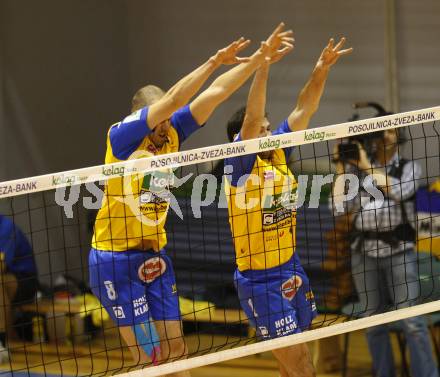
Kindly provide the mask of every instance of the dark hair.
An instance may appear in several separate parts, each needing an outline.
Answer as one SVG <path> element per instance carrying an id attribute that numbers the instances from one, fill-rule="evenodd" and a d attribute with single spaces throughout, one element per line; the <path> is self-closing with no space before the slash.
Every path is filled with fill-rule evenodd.
<path id="1" fill-rule="evenodd" d="M 235 112 L 229 120 L 227 124 L 227 133 L 229 141 L 232 142 L 234 138 L 235 135 L 239 133 L 243 124 L 246 112 L 246 108 L 247 107 L 243 106 Z"/>

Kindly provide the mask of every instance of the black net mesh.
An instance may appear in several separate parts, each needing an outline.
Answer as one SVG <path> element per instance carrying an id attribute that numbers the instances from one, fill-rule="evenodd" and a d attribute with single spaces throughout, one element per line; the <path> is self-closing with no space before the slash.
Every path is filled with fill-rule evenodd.
<path id="1" fill-rule="evenodd" d="M 388 189 L 381 188 L 385 204 L 375 204 L 364 182 L 367 173 L 350 146 L 335 147 L 335 140 L 296 147 L 289 156 L 276 147 L 271 157 L 254 158 L 249 171 L 249 156 L 205 162 L 141 175 L 119 177 L 104 181 L 26 194 L 14 187 L 18 195 L 0 200 L 0 250 L 3 254 L 1 315 L 5 324 L 8 369 L 18 373 L 73 374 L 82 375 L 122 373 L 131 369 L 217 351 L 305 330 L 438 299 L 440 292 L 440 219 L 439 127 L 434 121 L 406 128 L 406 142 L 398 144 L 381 134 L 372 142 L 365 137 L 360 141 L 370 160 L 380 159 L 382 149 L 395 148 L 399 158 L 374 165 L 387 179 Z M 361 182 L 355 197 L 349 199 L 351 181 L 345 181 L 341 211 L 335 212 L 334 182 L 342 173 L 351 174 Z M 262 179 L 252 187 L 232 179 L 232 189 L 226 181 L 230 162 L 242 173 L 255 173 Z M 273 199 L 266 207 L 232 208 L 231 201 L 241 194 L 245 201 L 264 195 Z M 128 197 L 142 209 L 142 214 L 128 211 L 123 205 L 118 211 L 107 208 L 120 197 Z M 99 221 L 101 232 L 89 261 L 92 237 Z M 150 224 L 158 213 L 164 215 L 164 229 Z M 287 175 L 293 173 L 290 182 L 277 181 L 278 177 Z M 124 337 L 118 332 L 121 325 L 127 332 Z M 283 189 L 290 193 L 283 199 Z M 341 170 L 334 174 L 336 163 Z M 148 227 L 138 225 L 147 220 Z M 317 314 L 312 326 L 309 321 Z M 178 325 L 181 316 L 183 329 Z"/>

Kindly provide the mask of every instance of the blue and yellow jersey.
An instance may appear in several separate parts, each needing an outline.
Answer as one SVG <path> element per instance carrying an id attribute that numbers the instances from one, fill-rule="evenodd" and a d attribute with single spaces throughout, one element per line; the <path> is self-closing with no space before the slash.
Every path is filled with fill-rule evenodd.
<path id="1" fill-rule="evenodd" d="M 235 248 L 237 266 L 240 271 L 268 269 L 286 263 L 292 256 L 295 251 L 296 211 L 297 185 L 296 180 L 286 165 L 293 148 L 275 149 L 270 160 L 262 159 L 256 154 L 225 159 L 225 166 L 232 166 L 232 173 L 226 181 L 225 189 L 228 202 L 229 219 Z M 291 131 L 286 120 L 272 134 L 283 134 Z M 240 134 L 234 141 L 240 141 Z"/>
<path id="2" fill-rule="evenodd" d="M 174 176 L 171 170 L 167 169 L 145 174 L 136 174 L 119 178 L 109 179 L 105 186 L 105 194 L 95 222 L 95 231 L 92 241 L 92 247 L 99 250 L 112 251 L 141 250 L 153 250 L 158 251 L 166 245 L 167 241 L 166 233 L 164 226 L 170 202 L 169 188 Z M 192 115 L 188 105 L 174 113 L 170 120 L 171 126 L 168 132 L 168 141 L 160 149 L 156 149 L 148 136 L 152 132 L 147 125 L 148 108 L 144 108 L 135 112 L 110 128 L 107 138 L 107 147 L 105 163 L 110 163 L 170 153 L 178 151 L 181 143 L 199 127 Z"/>
<path id="3" fill-rule="evenodd" d="M 36 265 L 34 259 L 32 248 L 26 237 L 18 227 L 7 217 L 0 215 L 0 257 L 6 268 L 6 272 L 22 275 L 36 275 L 37 273 Z"/>

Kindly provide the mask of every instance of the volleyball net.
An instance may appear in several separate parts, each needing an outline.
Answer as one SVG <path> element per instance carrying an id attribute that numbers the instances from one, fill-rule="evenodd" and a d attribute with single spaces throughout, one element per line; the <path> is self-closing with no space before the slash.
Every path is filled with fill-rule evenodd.
<path id="1" fill-rule="evenodd" d="M 86 375 L 128 373 L 133 376 L 146 371 L 135 371 L 149 366 L 149 376 L 158 376 L 348 332 L 440 310 L 440 184 L 440 107 L 408 112 L 156 156 L 146 151 L 126 161 L 0 183 L 0 250 L 2 257 L 1 308 L 7 347 L 2 353 L 1 371 Z M 172 347 L 179 349 L 179 330 L 167 328 L 166 322 L 182 320 L 187 351 L 173 352 Z M 129 344 L 119 333 L 120 326 L 128 328 L 135 343 Z M 388 274 L 394 277 L 381 285 L 369 284 Z M 387 291 L 387 299 L 372 300 L 379 291 Z M 365 168 L 365 159 L 376 162 Z"/>

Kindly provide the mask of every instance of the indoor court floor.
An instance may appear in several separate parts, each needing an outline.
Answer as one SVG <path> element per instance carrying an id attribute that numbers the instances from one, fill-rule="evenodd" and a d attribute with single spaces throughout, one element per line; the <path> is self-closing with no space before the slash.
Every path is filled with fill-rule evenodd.
<path id="1" fill-rule="evenodd" d="M 122 351 L 118 348 L 108 351 L 98 345 L 90 349 L 84 345 L 73 348 L 66 345 L 56 347 L 50 344 L 25 346 L 16 343 L 12 355 L 12 361 L 13 373 L 8 371 L 6 365 L 0 366 L 0 377 L 16 377 L 69 376 L 81 376 L 92 375 L 99 376 L 119 374 L 131 370 L 129 353 L 126 348 Z M 213 377 L 279 377 L 276 361 L 270 353 L 263 353 L 252 356 L 194 369 L 190 373 L 194 377 L 208 376 Z M 350 334 L 350 347 L 348 359 L 349 376 L 371 376 L 371 363 L 363 331 L 358 331 Z M 205 335 L 199 336 L 193 335 L 186 337 L 190 350 L 201 349 L 233 341 L 232 337 Z M 324 373 L 325 368 L 324 361 L 316 360 L 317 343 L 312 343 L 310 347 L 315 360 L 318 376 L 326 377 L 341 376 L 341 370 L 330 373 Z M 395 350 L 395 355 L 398 356 L 396 339 L 392 339 Z M 396 364 L 400 366 L 400 360 L 396 359 Z M 90 358 L 90 351 L 94 353 Z"/>

